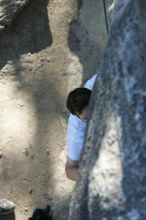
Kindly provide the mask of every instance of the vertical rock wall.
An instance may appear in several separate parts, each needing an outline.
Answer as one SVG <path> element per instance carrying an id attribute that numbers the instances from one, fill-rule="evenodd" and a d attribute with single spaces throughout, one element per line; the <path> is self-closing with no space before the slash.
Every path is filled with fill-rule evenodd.
<path id="1" fill-rule="evenodd" d="M 146 175 L 145 170 L 146 164 L 145 137 L 146 117 L 145 87 L 146 75 L 146 59 L 145 61 L 146 53 L 146 16 L 145 12 L 146 8 L 146 2 L 143 0 L 130 0 L 128 1 L 117 1 L 117 6 L 114 15 L 104 56 L 99 69 L 97 82 L 96 80 L 91 101 L 91 117 L 88 124 L 85 145 L 81 160 L 80 166 L 79 177 L 73 194 L 70 211 L 70 220 L 134 220 L 142 220 L 146 219 L 146 211 L 145 207 L 146 197 L 146 187 L 145 189 Z"/>

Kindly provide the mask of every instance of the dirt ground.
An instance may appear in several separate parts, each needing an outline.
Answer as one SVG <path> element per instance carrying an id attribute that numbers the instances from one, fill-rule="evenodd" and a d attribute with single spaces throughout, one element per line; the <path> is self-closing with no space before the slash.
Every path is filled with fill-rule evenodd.
<path id="1" fill-rule="evenodd" d="M 10 216 L 9 220 L 26 220 L 30 217 L 34 209 L 44 207 L 48 204 L 51 205 L 54 219 L 66 220 L 68 215 L 69 202 L 74 183 L 66 178 L 64 171 L 66 156 L 66 140 L 65 136 L 67 123 L 68 113 L 65 107 L 65 100 L 68 93 L 71 89 L 78 86 L 95 72 L 99 64 L 104 48 L 107 36 L 104 18 L 102 1 L 93 1 L 92 3 L 79 1 L 55 0 L 37 0 L 32 2 L 14 22 L 0 37 L 0 51 L 1 55 L 0 62 L 0 110 L 1 114 L 0 121 L 0 197 L 6 197 L 13 201 L 16 205 L 15 216 Z M 8 217 L 0 217 L 0 220 L 8 220 Z"/>

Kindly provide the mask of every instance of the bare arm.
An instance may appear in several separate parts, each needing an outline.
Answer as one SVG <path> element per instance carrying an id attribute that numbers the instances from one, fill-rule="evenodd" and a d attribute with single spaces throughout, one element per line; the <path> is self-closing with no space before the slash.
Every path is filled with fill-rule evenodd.
<path id="1" fill-rule="evenodd" d="M 70 158 L 67 158 L 67 160 L 65 168 L 66 175 L 70 180 L 77 181 L 78 175 L 78 161 L 71 160 Z"/>

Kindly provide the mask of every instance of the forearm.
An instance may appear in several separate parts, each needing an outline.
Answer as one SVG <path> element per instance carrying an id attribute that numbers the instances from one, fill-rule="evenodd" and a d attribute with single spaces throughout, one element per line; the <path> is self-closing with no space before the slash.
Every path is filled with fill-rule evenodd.
<path id="1" fill-rule="evenodd" d="M 77 181 L 78 175 L 78 166 L 66 166 L 65 169 L 66 175 L 70 180 Z"/>

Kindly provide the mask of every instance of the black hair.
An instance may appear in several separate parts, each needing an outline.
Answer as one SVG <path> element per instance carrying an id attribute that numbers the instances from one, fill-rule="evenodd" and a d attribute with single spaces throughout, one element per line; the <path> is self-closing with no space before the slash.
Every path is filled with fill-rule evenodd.
<path id="1" fill-rule="evenodd" d="M 77 113 L 81 114 L 83 109 L 88 105 L 91 95 L 91 90 L 87 89 L 88 88 L 80 87 L 82 88 L 77 88 L 70 92 L 67 98 L 66 102 L 66 106 L 69 111 L 74 115 L 78 114 Z"/>

